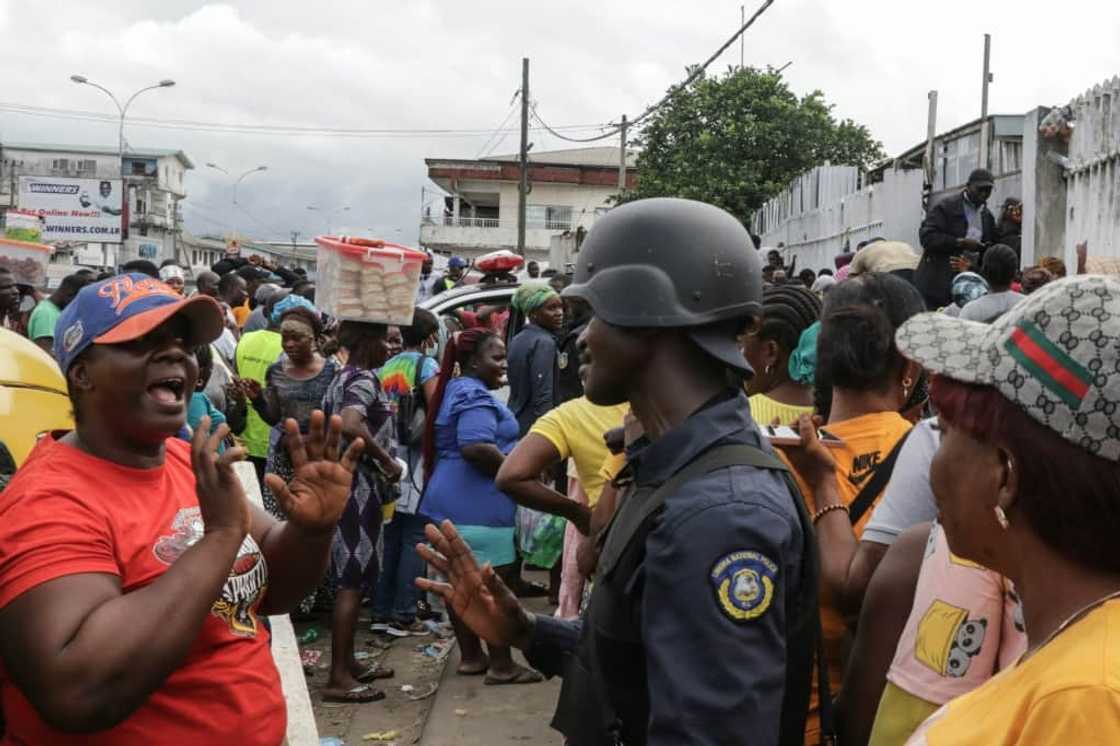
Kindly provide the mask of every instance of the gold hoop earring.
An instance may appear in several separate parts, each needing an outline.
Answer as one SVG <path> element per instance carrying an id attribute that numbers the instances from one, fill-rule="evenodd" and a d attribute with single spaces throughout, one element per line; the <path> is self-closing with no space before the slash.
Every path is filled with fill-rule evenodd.
<path id="1" fill-rule="evenodd" d="M 1010 526 L 1010 521 L 1005 511 L 1001 506 L 997 505 L 994 509 L 996 520 L 997 522 L 1004 531 L 1008 530 Z"/>

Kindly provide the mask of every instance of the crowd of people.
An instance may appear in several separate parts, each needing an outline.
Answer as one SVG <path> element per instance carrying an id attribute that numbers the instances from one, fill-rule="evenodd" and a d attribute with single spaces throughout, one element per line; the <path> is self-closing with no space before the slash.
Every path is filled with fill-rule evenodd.
<path id="1" fill-rule="evenodd" d="M 356 656 L 354 639 L 364 603 L 371 607 L 373 631 L 397 637 L 429 634 L 444 615 L 460 651 L 457 673 L 500 687 L 564 677 L 553 725 L 573 744 L 1052 744 L 1120 742 L 1111 621 L 1120 618 L 1120 569 L 1111 550 L 1120 515 L 1113 503 L 1120 476 L 1120 280 L 1092 271 L 1084 243 L 1071 278 L 1056 259 L 1022 269 L 1017 229 L 1022 205 L 1008 199 L 997 222 L 987 209 L 992 175 L 977 170 L 965 189 L 931 208 L 920 231 L 921 253 L 900 240 L 872 239 L 825 270 L 800 269 L 752 239 L 736 218 L 708 204 L 674 199 L 641 200 L 613 209 L 586 236 L 573 277 L 549 283 L 536 266 L 519 283 L 510 305 L 442 319 L 417 306 L 410 326 L 334 320 L 315 306 L 315 285 L 300 273 L 231 255 L 198 276 L 189 297 L 181 268 L 127 265 L 111 277 L 77 272 L 31 307 L 0 271 L 0 310 L 6 323 L 52 354 L 67 380 L 76 429 L 45 436 L 0 497 L 0 683 L 7 742 L 20 743 L 217 742 L 234 730 L 250 743 L 280 743 L 285 711 L 262 613 L 330 614 L 331 658 L 323 700 L 365 704 L 386 696 L 374 683 L 394 672 Z M 454 289 L 470 266 L 456 256 L 439 277 L 427 266 L 418 298 Z M 265 509 L 249 506 L 234 468 L 242 458 L 252 464 Z M 518 598 L 549 594 L 552 615 L 530 613 Z M 525 566 L 550 571 L 548 588 L 525 580 Z"/>

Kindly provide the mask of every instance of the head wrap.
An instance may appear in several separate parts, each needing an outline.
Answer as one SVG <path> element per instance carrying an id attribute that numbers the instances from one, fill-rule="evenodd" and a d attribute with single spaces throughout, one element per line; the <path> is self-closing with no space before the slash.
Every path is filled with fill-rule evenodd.
<path id="1" fill-rule="evenodd" d="M 185 281 L 185 274 L 182 268 L 176 265 L 168 265 L 163 267 L 159 271 L 159 278 L 165 282 L 171 279 L 178 279 L 181 281 Z"/>
<path id="2" fill-rule="evenodd" d="M 527 283 L 519 287 L 512 299 L 512 306 L 523 315 L 528 316 L 554 298 L 560 297 L 558 293 L 546 283 Z"/>
<path id="3" fill-rule="evenodd" d="M 805 329 L 801 334 L 797 348 L 791 353 L 788 363 L 788 372 L 792 380 L 803 385 L 813 385 L 817 360 L 817 342 L 822 322 L 817 321 Z"/>
<path id="4" fill-rule="evenodd" d="M 990 288 L 986 279 L 977 273 L 971 272 L 964 272 L 957 275 L 953 280 L 951 286 L 951 298 L 956 305 L 962 308 L 966 304 L 987 294 Z"/>
<path id="5" fill-rule="evenodd" d="M 298 295 L 290 294 L 275 305 L 271 315 L 271 323 L 279 324 L 284 314 L 296 308 L 305 308 L 317 315 L 318 311 L 308 300 Z"/>

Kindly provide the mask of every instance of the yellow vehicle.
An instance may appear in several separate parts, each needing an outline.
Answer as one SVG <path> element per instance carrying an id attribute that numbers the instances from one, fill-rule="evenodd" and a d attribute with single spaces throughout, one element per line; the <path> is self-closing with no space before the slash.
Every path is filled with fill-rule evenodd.
<path id="1" fill-rule="evenodd" d="M 54 360 L 32 342 L 10 330 L 0 329 L 0 482 L 21 465 L 42 435 L 53 430 L 73 429 L 72 411 L 64 378 Z"/>

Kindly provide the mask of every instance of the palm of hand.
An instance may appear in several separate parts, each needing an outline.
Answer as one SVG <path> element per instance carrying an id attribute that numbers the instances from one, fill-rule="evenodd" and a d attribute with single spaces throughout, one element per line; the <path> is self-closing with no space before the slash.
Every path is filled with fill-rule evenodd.
<path id="1" fill-rule="evenodd" d="M 288 483 L 289 502 L 285 507 L 289 520 L 306 529 L 330 529 L 336 525 L 344 509 L 349 496 L 353 475 L 339 463 L 324 460 L 305 463 L 296 470 L 294 478 Z"/>

